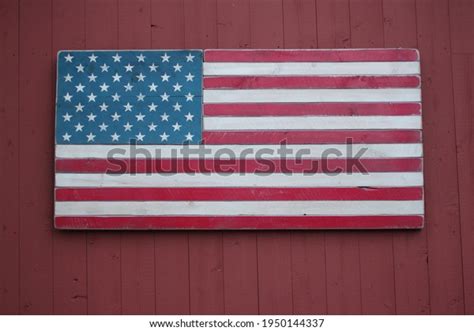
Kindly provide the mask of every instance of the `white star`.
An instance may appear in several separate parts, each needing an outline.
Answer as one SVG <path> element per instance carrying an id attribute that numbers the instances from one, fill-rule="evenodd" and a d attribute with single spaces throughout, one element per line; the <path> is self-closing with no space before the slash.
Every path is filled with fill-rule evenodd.
<path id="1" fill-rule="evenodd" d="M 188 114 L 185 115 L 186 121 L 192 121 L 194 116 L 195 115 L 192 115 L 189 111 Z"/>
<path id="2" fill-rule="evenodd" d="M 166 92 L 162 95 L 160 95 L 162 99 L 162 101 L 167 101 L 168 103 L 169 99 L 169 96 Z"/>
<path id="3" fill-rule="evenodd" d="M 92 74 L 88 76 L 89 80 L 89 82 L 93 82 L 92 81 L 96 82 L 96 80 L 97 76 L 92 73 Z"/>
<path id="4" fill-rule="evenodd" d="M 84 90 L 85 86 L 80 83 L 79 84 L 75 86 L 76 90 L 76 92 L 84 92 Z"/>
<path id="5" fill-rule="evenodd" d="M 87 114 L 88 121 L 95 121 L 95 119 L 97 116 L 92 113 L 91 112 L 88 116 Z"/>
<path id="6" fill-rule="evenodd" d="M 104 123 L 103 122 L 100 126 L 99 124 L 100 131 L 106 131 L 108 127 L 109 126 Z"/>
<path id="7" fill-rule="evenodd" d="M 68 93 L 65 95 L 64 96 L 64 100 L 66 101 L 71 102 L 73 96 Z"/>
<path id="8" fill-rule="evenodd" d="M 145 56 L 143 54 L 139 54 L 141 55 L 136 56 L 138 60 L 138 62 L 145 62 Z"/>
<path id="9" fill-rule="evenodd" d="M 192 141 L 192 140 L 194 136 L 195 135 L 192 135 L 189 131 L 187 135 L 185 135 L 186 140 L 188 141 Z"/>
<path id="10" fill-rule="evenodd" d="M 76 108 L 76 112 L 83 112 L 84 107 L 85 106 L 80 103 L 79 103 L 74 107 Z"/>
<path id="11" fill-rule="evenodd" d="M 157 125 L 156 125 L 152 122 L 149 126 L 148 124 L 149 130 L 150 131 L 156 131 L 156 129 Z"/>
<path id="12" fill-rule="evenodd" d="M 185 77 L 186 77 L 186 81 L 193 81 L 193 78 L 196 77 L 189 72 Z"/>
<path id="13" fill-rule="evenodd" d="M 125 112 L 130 111 L 132 111 L 133 105 L 131 105 L 128 101 L 126 105 L 124 105 L 125 110 L 124 110 Z"/>
<path id="14" fill-rule="evenodd" d="M 140 92 L 137 96 L 137 101 L 144 101 L 145 95 L 144 95 Z"/>
<path id="15" fill-rule="evenodd" d="M 136 76 L 139 82 L 140 81 L 144 81 L 144 80 L 146 76 L 141 73 L 140 74 Z"/>
<path id="16" fill-rule="evenodd" d="M 152 112 L 156 111 L 157 107 L 158 106 L 153 103 L 149 104 L 151 105 L 148 105 L 150 113 L 151 112 Z"/>
<path id="17" fill-rule="evenodd" d="M 133 85 L 132 85 L 129 83 L 126 84 L 128 85 L 124 85 L 125 91 L 131 91 L 133 89 Z"/>
<path id="18" fill-rule="evenodd" d="M 166 81 L 170 82 L 169 81 L 170 76 L 166 73 L 165 72 L 162 76 L 161 74 L 162 82 Z"/>
<path id="19" fill-rule="evenodd" d="M 148 86 L 150 90 L 151 93 L 153 91 L 156 92 L 158 91 L 156 90 L 158 86 L 153 83 L 152 84 Z"/>
<path id="20" fill-rule="evenodd" d="M 182 105 L 180 105 L 177 101 L 175 105 L 173 105 L 174 112 L 175 111 L 180 111 L 182 107 Z"/>
<path id="21" fill-rule="evenodd" d="M 108 105 L 104 102 L 100 105 L 99 105 L 101 113 L 103 111 L 107 111 L 108 107 Z"/>
<path id="22" fill-rule="evenodd" d="M 160 115 L 161 116 L 161 120 L 163 121 L 167 121 L 168 122 L 169 115 L 165 112 L 164 114 Z"/>
<path id="23" fill-rule="evenodd" d="M 121 116 L 122 115 L 120 115 L 116 112 L 112 115 L 111 116 L 113 121 L 119 121 L 119 120 Z"/>
<path id="24" fill-rule="evenodd" d="M 138 135 L 136 135 L 137 141 L 143 141 L 143 140 L 145 136 L 146 135 L 142 135 L 140 131 Z"/>
<path id="25" fill-rule="evenodd" d="M 182 66 L 178 63 L 174 66 L 173 67 L 175 72 L 179 71 L 180 73 L 181 71 Z"/>
<path id="26" fill-rule="evenodd" d="M 120 80 L 122 76 L 117 73 L 116 74 L 112 76 L 113 80 L 113 82 L 120 82 Z"/>
<path id="27" fill-rule="evenodd" d="M 98 62 L 95 60 L 99 57 L 93 54 L 87 57 L 90 59 L 90 62 Z"/>
<path id="28" fill-rule="evenodd" d="M 181 125 L 177 122 L 172 126 L 174 130 L 172 131 L 179 131 L 181 127 Z"/>
<path id="29" fill-rule="evenodd" d="M 140 112 L 137 116 L 136 114 L 137 121 L 143 121 L 143 120 L 145 117 L 145 115 L 142 115 Z"/>
<path id="30" fill-rule="evenodd" d="M 71 56 L 69 53 L 64 57 L 66 62 L 71 62 L 72 64 L 72 61 L 74 57 L 75 56 Z"/>
<path id="31" fill-rule="evenodd" d="M 186 56 L 186 61 L 189 62 L 193 62 L 193 60 L 195 56 L 190 53 Z"/>
<path id="32" fill-rule="evenodd" d="M 160 135 L 161 139 L 161 141 L 167 141 L 169 136 L 170 135 L 165 134 L 167 133 L 165 132 L 164 131 L 162 135 Z"/>
<path id="33" fill-rule="evenodd" d="M 79 122 L 78 124 L 74 126 L 76 128 L 76 132 L 81 131 L 82 133 L 82 130 L 84 126 L 85 125 L 81 125 Z"/>
<path id="34" fill-rule="evenodd" d="M 120 136 L 121 135 L 116 134 L 118 133 L 113 133 L 115 134 L 111 135 L 112 141 L 118 141 L 118 140 Z"/>
<path id="35" fill-rule="evenodd" d="M 64 75 L 65 82 L 72 82 L 72 80 L 73 76 L 68 73 L 65 77 Z"/>
<path id="36" fill-rule="evenodd" d="M 64 116 L 63 114 L 64 121 L 66 121 L 70 122 L 70 120 L 72 117 L 72 115 L 69 115 L 67 112 Z"/>
<path id="37" fill-rule="evenodd" d="M 166 55 L 168 54 L 166 52 L 162 57 L 161 55 L 162 61 L 163 62 L 169 62 L 170 56 Z"/>
<path id="38" fill-rule="evenodd" d="M 80 65 L 76 66 L 77 72 L 84 72 L 84 66 L 82 64 L 78 64 Z"/>
<path id="39" fill-rule="evenodd" d="M 116 92 L 113 96 L 112 94 L 113 102 L 116 102 L 117 100 L 117 103 L 120 99 L 120 94 L 119 96 Z"/>
<path id="40" fill-rule="evenodd" d="M 90 134 L 86 136 L 88 140 L 86 141 L 90 142 L 93 142 L 95 137 L 97 137 L 91 133 Z"/>
<path id="41" fill-rule="evenodd" d="M 87 96 L 89 100 L 89 102 L 94 102 L 97 100 L 95 100 L 97 96 L 92 93 L 91 94 Z"/>
<path id="42" fill-rule="evenodd" d="M 193 101 L 194 95 L 193 95 L 190 93 L 189 93 L 185 95 L 186 101 L 186 102 L 191 101 Z"/>
<path id="43" fill-rule="evenodd" d="M 117 52 L 115 56 L 112 56 L 112 57 L 114 60 L 114 62 L 120 62 L 122 56 L 120 56 Z"/>
<path id="44" fill-rule="evenodd" d="M 149 66 L 150 72 L 155 72 L 158 70 L 155 70 L 159 67 L 153 63 L 151 63 L 153 64 Z"/>
<path id="45" fill-rule="evenodd" d="M 178 83 L 177 83 L 174 85 L 173 86 L 175 92 L 177 91 L 181 91 L 181 87 L 183 86 Z"/>
<path id="46" fill-rule="evenodd" d="M 100 67 L 102 72 L 108 72 L 108 70 L 110 67 L 105 63 L 101 66 Z"/>
<path id="47" fill-rule="evenodd" d="M 131 125 L 128 121 L 124 126 L 124 131 L 131 131 L 131 128 L 134 126 L 132 125 Z"/>
<path id="48" fill-rule="evenodd" d="M 67 133 L 66 133 L 62 136 L 64 141 L 70 141 L 70 139 L 72 136 Z"/>
<path id="49" fill-rule="evenodd" d="M 132 69 L 135 67 L 129 64 L 131 63 L 127 64 L 128 65 L 124 67 L 126 70 L 126 72 L 130 72 L 128 71 L 132 72 Z"/>
<path id="50" fill-rule="evenodd" d="M 109 85 L 108 85 L 104 83 L 103 84 L 99 86 L 101 90 L 101 92 L 108 92 Z"/>

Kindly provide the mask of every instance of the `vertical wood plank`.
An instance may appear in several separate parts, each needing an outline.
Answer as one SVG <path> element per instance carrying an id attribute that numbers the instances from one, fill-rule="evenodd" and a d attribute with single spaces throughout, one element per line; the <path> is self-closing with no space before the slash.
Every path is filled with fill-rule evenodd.
<path id="1" fill-rule="evenodd" d="M 371 314 L 391 314 L 396 313 L 393 253 L 393 239 L 391 233 L 379 231 L 361 232 L 359 236 L 362 307 L 362 313 Z M 382 0 L 350 0 L 351 39 L 352 47 L 360 48 L 383 47 L 384 44 Z"/>
<path id="2" fill-rule="evenodd" d="M 222 314 L 225 310 L 224 302 L 223 257 L 223 235 L 221 231 L 212 231 L 208 232 L 190 232 L 189 237 L 190 299 L 190 312 L 193 314 Z M 185 38 L 185 48 L 195 48 L 200 49 L 213 48 L 217 48 L 217 4 L 216 0 L 207 0 L 198 2 L 190 0 L 184 0 Z"/>
<path id="3" fill-rule="evenodd" d="M 316 231 L 295 231 L 291 233 L 291 258 L 292 280 L 293 313 L 297 314 L 319 314 L 327 312 L 326 288 L 325 242 L 325 237 L 324 233 Z M 284 48 L 313 48 L 317 47 L 316 10 L 316 3 L 312 0 L 284 0 L 283 5 L 284 39 Z"/>
<path id="4" fill-rule="evenodd" d="M 429 314 L 429 289 L 427 243 L 426 231 L 421 231 L 397 231 L 393 233 L 394 257 L 395 286 L 396 300 L 396 312 L 399 314 Z M 404 0 L 400 1 L 392 0 L 384 0 L 383 4 L 384 22 L 384 39 L 385 47 L 400 47 L 417 48 L 416 11 L 415 0 Z"/>
<path id="5" fill-rule="evenodd" d="M 161 232 L 155 234 L 155 271 L 156 303 L 156 313 L 161 314 L 189 314 L 190 310 L 189 285 L 189 245 L 188 234 L 185 232 Z M 184 10 L 183 1 L 173 0 L 153 0 L 151 3 L 151 16 L 152 20 L 151 27 L 152 48 L 165 49 L 180 49 L 184 48 Z"/>
<path id="6" fill-rule="evenodd" d="M 358 232 L 336 231 L 331 231 L 325 234 L 326 285 L 327 297 L 327 313 L 332 314 L 361 314 L 361 298 L 359 252 Z M 339 0 L 335 1 L 327 0 L 317 0 L 317 27 L 318 47 L 323 48 L 341 48 L 350 47 L 350 21 L 349 4 L 348 0 Z"/>
<path id="7" fill-rule="evenodd" d="M 474 241 L 471 239 L 474 238 L 474 209 L 471 202 L 474 201 L 474 157 L 472 152 L 474 149 L 474 117 L 473 113 L 474 105 L 474 54 L 457 54 L 453 56 L 453 85 L 455 110 L 456 138 L 460 202 L 461 231 L 462 241 L 463 273 L 464 292 L 465 302 L 465 314 L 474 314 Z"/>
<path id="8" fill-rule="evenodd" d="M 154 234 L 150 232 L 126 232 L 121 235 L 121 268 L 122 314 L 154 314 L 155 310 L 155 267 Z M 151 9 L 149 0 L 118 0 L 118 45 L 120 49 L 147 49 L 151 47 Z"/>
<path id="9" fill-rule="evenodd" d="M 86 232 L 54 231 L 54 249 L 53 253 L 54 263 L 54 314 L 87 314 L 87 269 Z M 52 56 L 54 65 L 52 68 L 56 68 L 56 55 L 59 50 L 70 49 L 84 49 L 85 45 L 85 32 L 84 1 L 64 0 L 54 0 L 52 3 L 52 27 L 53 49 Z"/>
<path id="10" fill-rule="evenodd" d="M 122 312 L 121 273 L 121 259 L 120 232 L 95 232 L 88 234 L 87 252 L 88 256 L 88 314 L 118 314 Z M 86 25 L 86 45 L 87 49 L 116 49 L 118 45 L 118 9 L 116 0 L 103 0 L 97 1 L 87 0 L 85 5 Z"/>
<path id="11" fill-rule="evenodd" d="M 256 232 L 239 231 L 223 232 L 224 289 L 225 297 L 224 305 L 226 314 L 258 314 L 258 290 L 256 236 Z M 217 2 L 217 26 L 218 48 L 247 48 L 250 46 L 249 5 L 249 0 L 226 0 Z"/>
<path id="12" fill-rule="evenodd" d="M 451 41 L 452 52 L 474 53 L 474 44 L 472 41 L 474 38 L 474 31 L 472 28 L 472 23 L 474 19 L 474 2 L 467 0 L 451 0 L 449 3 L 450 29 L 452 42 Z"/>
<path id="13" fill-rule="evenodd" d="M 449 13 L 447 1 L 432 1 L 425 0 L 416 2 L 417 13 L 418 42 L 421 58 L 424 142 L 425 212 L 428 241 L 431 314 L 456 314 L 464 312 L 464 304 L 462 270 L 459 204 L 454 117 L 452 83 L 452 75 L 449 29 Z"/>
<path id="14" fill-rule="evenodd" d="M 315 0 L 283 0 L 283 10 L 284 32 L 284 47 L 289 49 L 308 48 L 317 48 L 316 9 L 316 5 Z"/>
<path id="15" fill-rule="evenodd" d="M 291 260 L 291 236 L 289 232 L 268 231 L 268 232 L 257 232 L 258 272 L 259 313 L 264 314 L 291 314 L 293 310 L 292 285 Z M 283 10 L 281 1 L 262 0 L 250 3 L 251 48 L 284 48 Z"/>
<path id="16" fill-rule="evenodd" d="M 19 181 L 20 199 L 20 312 L 24 314 L 48 314 L 53 312 L 53 242 L 52 238 L 53 214 L 53 161 L 54 85 L 51 31 L 51 1 L 28 0 L 20 2 L 20 69 L 19 74 L 20 82 L 19 107 L 20 137 Z"/>
<path id="17" fill-rule="evenodd" d="M 0 212 L 2 216 L 0 220 L 0 260 L 4 264 L 0 273 L 0 312 L 4 314 L 19 314 L 19 308 L 19 183 L 19 134 L 18 130 L 19 126 L 18 112 L 19 108 L 19 82 L 18 78 L 19 62 L 19 5 L 18 1 L 11 1 L 0 4 L 0 45 L 0 69 L 2 73 L 0 77 L 0 160 L 0 179 L 2 183 L 0 190 Z"/>

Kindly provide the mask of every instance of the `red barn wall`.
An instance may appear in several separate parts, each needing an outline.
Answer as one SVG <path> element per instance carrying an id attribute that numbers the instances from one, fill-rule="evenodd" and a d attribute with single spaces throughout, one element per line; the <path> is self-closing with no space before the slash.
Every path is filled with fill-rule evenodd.
<path id="1" fill-rule="evenodd" d="M 440 0 L 202 0 L 0 0 L 0 196 L 0 313 L 19 314 L 221 314 L 225 313 L 412 314 L 474 314 L 474 144 L 473 139 L 474 107 L 474 2 Z M 53 230 L 53 150 L 55 55 L 59 49 L 202 48 L 344 48 L 348 47 L 416 47 L 420 49 L 423 81 L 423 111 L 426 195 L 426 227 L 420 231 L 284 231 L 69 232 Z"/>

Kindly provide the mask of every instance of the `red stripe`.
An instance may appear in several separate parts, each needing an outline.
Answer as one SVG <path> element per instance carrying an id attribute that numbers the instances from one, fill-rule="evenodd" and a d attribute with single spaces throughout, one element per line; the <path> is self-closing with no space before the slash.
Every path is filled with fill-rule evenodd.
<path id="1" fill-rule="evenodd" d="M 242 216 L 238 217 L 197 217 L 192 217 L 55 217 L 55 227 L 61 229 L 139 229 L 143 230 L 152 229 L 290 229 L 356 229 L 423 228 L 423 216 L 330 216 L 326 217 L 312 216 L 290 217 L 246 217 Z"/>
<path id="2" fill-rule="evenodd" d="M 270 188 L 197 188 L 191 187 L 189 188 L 62 188 L 56 190 L 56 201 L 63 201 L 225 201 L 240 200 L 244 201 L 263 200 L 269 201 L 288 200 L 400 200 L 422 200 L 422 187 L 384 188 Z"/>
<path id="3" fill-rule="evenodd" d="M 249 103 L 247 104 L 204 104 L 204 116 L 211 116 L 287 116 L 310 115 L 350 116 L 365 115 L 420 115 L 422 106 L 418 103 L 326 103 L 303 103 L 285 104 L 269 103 L 255 104 Z"/>
<path id="4" fill-rule="evenodd" d="M 413 49 L 382 49 L 378 50 L 206 50 L 204 56 L 206 62 L 355 62 L 374 61 L 378 62 L 383 61 L 418 61 L 419 57 L 417 51 Z"/>
<path id="5" fill-rule="evenodd" d="M 328 130 L 324 131 L 319 131 L 232 131 L 207 131 L 203 132 L 203 139 L 206 144 L 279 144 L 285 141 L 289 144 L 306 144 L 313 143 L 317 144 L 336 143 L 347 143 L 348 138 L 352 139 L 352 143 L 416 143 L 421 141 L 421 131 L 417 130 Z"/>
<path id="6" fill-rule="evenodd" d="M 363 168 L 369 172 L 414 172 L 421 171 L 422 162 L 421 158 L 389 158 L 385 159 L 336 159 L 319 160 L 321 159 L 283 160 L 278 159 L 268 160 L 241 159 L 231 163 L 229 160 L 197 159 L 180 160 L 164 159 L 122 159 L 118 160 L 94 159 L 56 159 L 56 172 L 87 173 L 103 173 L 107 172 L 122 173 L 154 173 L 163 172 L 167 173 L 196 172 L 200 173 L 219 172 L 232 173 L 243 172 L 247 173 L 262 172 L 308 172 L 312 173 L 331 172 L 339 169 L 343 172 L 360 172 L 359 168 Z"/>
<path id="7" fill-rule="evenodd" d="M 312 76 L 308 77 L 253 77 L 205 77 L 203 81 L 204 87 L 209 89 L 216 88 L 250 89 L 269 88 L 320 88 L 324 89 L 335 88 L 372 88 L 419 87 L 421 79 L 417 76 L 363 76 L 335 77 Z"/>

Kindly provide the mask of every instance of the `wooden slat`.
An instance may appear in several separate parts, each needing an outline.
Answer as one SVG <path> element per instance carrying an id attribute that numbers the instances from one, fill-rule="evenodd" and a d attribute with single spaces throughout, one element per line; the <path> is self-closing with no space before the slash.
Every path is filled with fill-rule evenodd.
<path id="1" fill-rule="evenodd" d="M 112 232 L 106 233 L 88 233 L 87 253 L 88 287 L 88 314 L 117 314 L 122 312 L 121 259 L 120 234 Z M 118 47 L 118 21 L 117 17 L 118 13 L 118 3 L 114 0 L 95 1 L 87 0 L 85 4 L 86 8 L 85 17 L 86 49 L 113 49 Z"/>
<path id="2" fill-rule="evenodd" d="M 53 253 L 54 263 L 54 314 L 86 314 L 88 301 L 87 294 L 87 250 L 86 233 L 82 232 L 64 232 L 58 231 L 54 233 L 54 249 Z M 62 49 L 81 49 L 85 48 L 85 34 L 84 27 L 85 23 L 84 10 L 84 2 L 65 0 L 54 0 L 52 3 L 52 35 L 53 41 L 52 64 L 56 64 L 56 53 Z"/>
<path id="3" fill-rule="evenodd" d="M 189 245 L 188 234 L 183 232 L 176 232 L 172 233 L 155 233 L 155 256 L 156 314 L 190 314 L 190 306 L 189 267 Z M 183 49 L 185 44 L 184 15 L 183 2 L 174 0 L 152 0 L 151 5 L 152 27 L 151 31 L 152 47 L 158 49 Z"/>
<path id="4" fill-rule="evenodd" d="M 123 233 L 121 236 L 121 259 L 122 313 L 127 314 L 155 314 L 155 254 L 154 249 L 155 239 L 153 233 Z M 149 0 L 129 1 L 131 0 L 118 0 L 118 42 L 119 48 L 126 49 L 147 49 L 151 47 L 151 5 Z"/>
<path id="5" fill-rule="evenodd" d="M 467 55 L 454 55 L 452 67 L 453 69 L 453 84 L 456 125 L 456 134 L 458 169 L 460 204 L 461 235 L 462 243 L 463 273 L 463 278 L 465 305 L 465 314 L 474 314 L 474 241 L 471 239 L 474 238 L 474 209 L 472 203 L 474 196 L 474 156 L 472 152 L 474 144 L 474 116 L 472 111 L 473 107 L 474 93 L 474 54 Z M 469 36 L 467 31 L 464 39 Z"/>
<path id="6" fill-rule="evenodd" d="M 0 103 L 2 110 L 0 114 L 0 161 L 0 180 L 2 184 L 0 188 L 1 209 L 0 228 L 4 229 L 0 233 L 0 260 L 5 265 L 0 273 L 0 311 L 4 314 L 19 314 L 19 212 L 19 157 L 19 140 L 20 134 L 18 130 L 20 124 L 18 115 L 19 107 L 19 88 L 18 79 L 19 62 L 18 58 L 19 44 L 19 1 L 10 1 L 3 4 L 0 13 L 0 31 L 6 31 L 0 37 L 0 66 L 3 73 L 0 77 Z"/>
<path id="7" fill-rule="evenodd" d="M 414 232 L 398 231 L 393 234 L 394 266 L 396 305 L 396 310 L 397 314 L 429 314 L 429 288 L 427 254 L 427 244 L 426 231 Z M 383 4 L 384 22 L 384 45 L 387 47 L 404 47 L 417 48 L 416 11 L 416 7 L 415 0 L 391 1 L 384 0 Z"/>
<path id="8" fill-rule="evenodd" d="M 28 0 L 20 2 L 19 49 L 19 61 L 20 65 L 19 76 L 19 121 L 20 125 L 19 152 L 19 183 L 20 219 L 20 255 L 19 259 L 20 299 L 20 314 L 53 314 L 53 236 L 51 226 L 53 183 L 53 169 L 50 164 L 53 157 L 52 134 L 54 130 L 54 94 L 52 88 L 54 81 L 53 71 L 51 67 L 53 56 L 51 48 L 51 1 Z"/>
<path id="9" fill-rule="evenodd" d="M 453 108 L 452 73 L 450 49 L 449 18 L 448 1 L 424 1 L 417 4 L 417 31 L 419 50 L 423 54 L 422 69 L 423 102 L 424 116 L 423 122 L 424 130 L 424 140 L 430 142 L 425 148 L 425 165 L 424 170 L 426 181 L 425 190 L 426 218 L 430 220 L 427 224 L 429 267 L 430 297 L 431 314 L 458 314 L 464 312 L 464 299 L 463 286 L 458 181 L 457 172 L 454 112 L 444 110 Z"/>
<path id="10" fill-rule="evenodd" d="M 223 232 L 224 295 L 224 305 L 226 314 L 258 314 L 258 283 L 257 244 L 256 239 L 258 234 L 239 231 L 237 232 Z M 250 0 L 239 0 L 235 1 L 217 1 L 217 23 L 218 47 L 225 48 L 248 48 L 250 45 Z"/>

